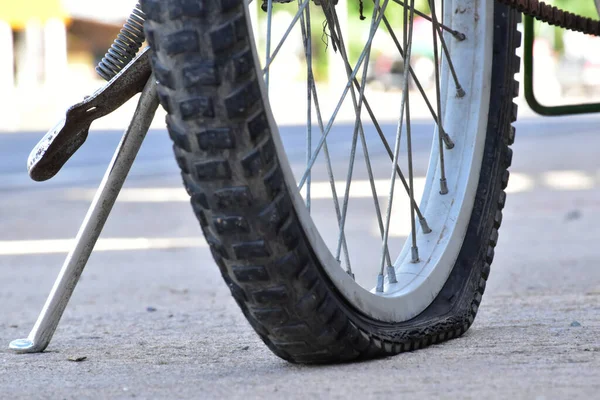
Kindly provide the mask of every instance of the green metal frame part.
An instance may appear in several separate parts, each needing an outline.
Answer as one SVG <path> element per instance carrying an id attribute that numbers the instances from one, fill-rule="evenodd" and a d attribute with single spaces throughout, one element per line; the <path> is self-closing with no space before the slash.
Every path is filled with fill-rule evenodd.
<path id="1" fill-rule="evenodd" d="M 524 15 L 524 81 L 525 99 L 533 111 L 541 115 L 548 116 L 559 116 L 592 113 L 596 113 L 600 112 L 600 103 L 591 103 L 567 105 L 555 106 L 545 106 L 539 103 L 534 93 L 533 84 L 533 47 L 535 34 L 534 29 L 534 18 L 531 16 Z"/>

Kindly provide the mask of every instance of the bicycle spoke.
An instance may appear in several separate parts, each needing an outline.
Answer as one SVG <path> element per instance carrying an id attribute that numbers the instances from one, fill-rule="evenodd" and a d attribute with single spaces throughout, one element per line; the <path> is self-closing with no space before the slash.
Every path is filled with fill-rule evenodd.
<path id="1" fill-rule="evenodd" d="M 308 120 L 309 128 L 311 125 L 312 115 L 310 111 L 312 103 L 309 99 L 314 99 L 315 109 L 319 126 L 322 134 L 324 133 L 322 115 L 319 103 L 313 72 L 312 65 L 310 33 L 309 34 L 307 39 L 307 31 L 310 32 L 310 13 L 310 8 L 305 8 L 306 21 L 304 14 L 301 18 L 301 29 L 303 37 L 303 42 L 305 46 L 305 55 L 307 58 L 307 81 L 309 88 Z M 326 141 L 323 146 L 323 150 L 326 161 L 326 165 L 335 209 L 337 218 L 339 224 L 341 219 L 341 215 L 338 196 L 329 152 Z M 352 271 L 346 238 L 344 234 L 343 241 L 343 250 L 346 263 L 346 271 L 350 276 L 354 278 Z M 308 179 L 307 193 L 310 193 L 310 179 Z"/>
<path id="2" fill-rule="evenodd" d="M 440 39 L 443 50 L 449 63 L 449 67 L 456 87 L 457 97 L 461 98 L 466 94 L 460 83 L 457 75 L 443 34 L 442 29 L 453 35 L 457 40 L 462 41 L 467 38 L 464 34 L 450 28 L 439 22 L 435 13 L 435 7 L 430 7 L 432 13 L 431 17 L 414 9 L 416 14 L 424 18 L 432 23 L 436 27 L 436 31 Z M 453 147 L 449 138 L 445 136 L 444 140 L 449 148 Z M 404 5 L 404 2 L 397 0 L 392 0 L 400 5 Z M 392 31 L 391 27 L 386 23 L 388 30 Z M 444 4 L 442 0 L 442 13 Z"/>
<path id="3" fill-rule="evenodd" d="M 334 205 L 339 226 L 341 219 L 341 214 L 339 202 L 339 198 L 337 194 L 337 190 L 335 184 L 335 178 L 334 178 L 330 155 L 326 141 L 323 147 L 323 151 L 326 161 L 327 172 L 329 178 Z M 323 134 L 323 122 L 319 104 L 318 96 L 314 82 L 314 77 L 312 77 L 312 87 L 313 99 L 317 116 L 318 123 L 321 131 Z M 346 260 L 346 271 L 350 276 L 354 277 L 352 271 L 346 239 L 344 233 L 343 240 L 343 246 L 344 256 Z"/>
<path id="4" fill-rule="evenodd" d="M 390 146 L 368 101 L 366 96 L 363 93 L 363 101 L 368 113 L 379 136 L 391 161 L 393 161 L 394 155 Z M 412 203 L 418 216 L 422 232 L 426 234 L 431 233 L 431 229 L 425 218 L 421 212 L 417 204 L 413 199 Z M 409 187 L 405 177 L 399 166 L 396 166 L 396 171 L 408 195 L 409 192 Z M 355 77 L 357 71 L 354 71 L 352 80 L 356 88 L 360 90 L 360 85 Z M 311 160 L 310 166 L 306 168 L 311 170 L 314 163 L 314 160 Z M 301 180 L 298 186 L 302 190 L 303 181 Z M 338 103 L 338 109 L 343 101 L 344 97 Z M 349 64 L 346 59 L 346 68 L 351 68 Z M 386 18 L 381 13 L 380 17 Z M 355 70 L 360 66 L 359 62 Z"/>
<path id="5" fill-rule="evenodd" d="M 436 28 L 435 27 L 435 23 L 432 24 L 435 67 L 436 96 L 438 113 L 441 117 L 441 104 L 440 83 L 439 60 Z M 444 141 L 443 128 L 438 128 L 439 149 L 440 165 L 440 194 L 444 195 L 448 193 L 448 189 L 445 171 L 444 154 Z M 429 2 L 432 15 L 435 15 L 435 1 L 430 0 Z M 442 126 L 440 117 L 438 123 L 438 127 Z"/>
<path id="6" fill-rule="evenodd" d="M 434 109 L 431 103 L 414 71 L 412 67 L 410 67 L 410 72 L 411 76 L 417 87 L 429 110 L 441 133 L 443 139 L 448 149 L 451 149 L 455 146 L 450 136 L 444 129 L 441 122 L 438 118 Z M 397 48 L 401 56 L 404 57 L 404 52 L 402 46 L 401 46 L 393 29 L 389 23 L 386 17 L 384 15 L 383 21 L 387 28 L 389 33 Z"/>
<path id="7" fill-rule="evenodd" d="M 266 59 L 265 64 L 266 66 L 270 65 L 271 61 L 271 44 L 272 22 L 272 6 L 273 8 L 272 0 L 268 0 L 267 5 L 267 26 L 266 49 Z M 265 74 L 265 84 L 268 93 L 269 87 L 269 82 L 270 74 L 268 68 Z"/>
<path id="8" fill-rule="evenodd" d="M 366 96 L 363 92 L 363 101 L 370 118 L 374 125 L 379 137 L 382 142 L 391 161 L 393 161 L 393 152 L 388 142 L 378 121 L 375 116 Z M 413 199 L 412 203 L 418 216 L 421 227 L 424 234 L 429 234 L 431 230 L 427 222 L 415 201 Z M 404 175 L 398 166 L 396 166 L 398 176 L 399 176 L 408 196 L 409 193 L 409 187 Z M 353 77 L 353 82 L 357 89 L 360 90 L 360 85 L 357 79 Z M 346 68 L 351 68 L 349 63 L 345 60 L 346 64 Z"/>
<path id="9" fill-rule="evenodd" d="M 311 0 L 304 0 L 298 11 L 295 15 L 292 21 L 288 27 L 286 31 L 276 47 L 274 51 L 270 56 L 263 70 L 263 74 L 268 74 L 271 65 L 281 48 L 287 38 L 295 25 L 300 18 L 304 11 L 307 7 Z M 269 45 L 270 47 L 270 39 L 269 41 Z"/>
<path id="10" fill-rule="evenodd" d="M 383 240 L 384 231 L 383 220 L 379 203 L 379 199 L 375 185 L 375 181 L 373 173 L 364 132 L 361 131 L 361 144 L 363 148 L 363 155 L 365 159 L 366 165 L 372 193 L 373 197 L 375 210 L 381 237 Z M 386 261 L 390 267 L 392 265 L 391 258 L 389 254 L 389 249 L 386 249 Z M 395 269 L 394 271 L 394 275 L 392 280 L 396 281 L 395 274 Z"/>
<path id="11" fill-rule="evenodd" d="M 414 204 L 414 181 L 412 153 L 412 139 L 411 130 L 410 107 L 410 93 L 408 89 L 408 78 L 404 86 L 403 90 L 406 90 L 406 106 L 405 110 L 406 114 L 407 148 L 409 175 L 409 196 L 411 200 L 410 212 L 411 220 L 411 237 L 412 241 L 411 252 L 411 261 L 416 264 L 419 260 L 419 256 L 416 235 L 413 202 Z M 404 48 L 407 48 L 407 18 L 406 13 L 404 13 L 403 30 Z M 410 58 L 407 62 L 410 66 Z"/>
<path id="12" fill-rule="evenodd" d="M 414 264 L 419 261 L 419 255 L 417 243 L 415 220 L 415 210 L 413 206 L 414 202 L 414 177 L 413 168 L 412 145 L 411 118 L 410 120 L 410 91 L 406 95 L 406 124 L 407 130 L 406 134 L 407 138 L 408 167 L 409 171 L 409 188 L 410 193 L 409 196 L 411 200 L 410 212 L 411 218 L 411 237 L 412 241 L 411 254 L 411 260 Z"/>
<path id="13" fill-rule="evenodd" d="M 345 224 L 347 213 L 349 201 L 350 187 L 352 179 L 355 158 L 356 156 L 356 150 L 358 139 L 358 129 L 356 129 L 353 134 L 351 147 L 350 158 L 347 175 L 345 191 L 343 199 L 341 220 L 339 226 L 340 234 L 339 232 L 338 243 L 336 253 L 336 259 L 340 259 L 339 258 L 341 247 L 341 239 L 344 234 Z"/>
<path id="14" fill-rule="evenodd" d="M 441 24 L 437 20 L 435 9 L 435 5 L 431 6 L 432 18 L 432 24 L 435 28 L 434 35 L 439 36 L 441 45 L 447 60 L 450 71 L 456 86 L 456 96 L 460 98 L 464 97 L 466 93 L 465 92 L 460 83 L 457 75 L 448 49 L 444 37 L 442 30 L 440 28 Z"/>
<path id="15" fill-rule="evenodd" d="M 307 64 L 307 126 L 306 145 L 307 153 L 306 160 L 307 166 L 310 161 L 312 150 L 312 85 L 314 85 L 314 80 L 312 68 L 312 45 L 311 32 L 310 9 L 303 5 L 300 9 L 302 10 L 301 15 L 301 28 L 305 52 L 305 56 Z M 310 172 L 307 178 L 306 199 L 306 204 L 309 214 L 311 210 L 311 186 L 312 176 Z M 307 5 L 309 0 L 308 0 L 304 1 Z M 298 0 L 298 4 L 301 5 L 300 0 Z"/>
<path id="16" fill-rule="evenodd" d="M 396 167 L 398 164 L 400 145 L 400 140 L 407 97 L 408 93 L 409 71 L 410 60 L 411 60 L 414 13 L 414 0 L 410 0 L 410 8 L 404 5 L 404 40 L 406 55 L 404 59 L 403 82 L 403 88 L 399 121 L 396 136 L 392 174 L 390 181 L 390 188 L 385 220 L 384 235 L 382 247 L 382 252 L 380 266 L 380 272 L 377 279 L 376 292 L 382 293 L 384 288 L 384 275 L 385 251 L 388 246 L 390 220 L 393 202 L 396 177 Z M 408 18 L 408 26 L 406 20 L 410 9 L 410 15 Z"/>
<path id="17" fill-rule="evenodd" d="M 411 65 L 409 69 L 411 76 L 423 98 L 435 122 L 439 125 L 438 118 L 435 111 L 418 78 Z M 383 21 L 402 58 L 404 58 L 404 51 L 401 44 L 400 44 L 394 31 L 386 17 L 384 15 Z"/>
<path id="18" fill-rule="evenodd" d="M 377 121 L 367 101 L 366 96 L 364 100 L 366 108 L 372 119 L 377 132 L 382 142 L 391 161 L 393 161 L 393 153 L 391 148 L 387 140 L 384 135 L 382 130 Z M 426 234 L 431 233 L 432 231 L 429 226 L 426 219 L 422 214 L 414 198 L 411 198 L 411 202 L 417 214 L 421 227 L 423 233 Z M 396 171 L 408 195 L 409 192 L 409 186 L 407 182 L 403 173 L 398 165 L 395 165 Z M 358 85 L 358 82 L 355 83 Z"/>
<path id="19" fill-rule="evenodd" d="M 442 23 L 440 27 L 448 32 L 454 36 L 457 40 L 462 41 L 466 39 L 466 35 L 447 26 Z M 431 22 L 432 18 L 426 14 L 416 9 L 413 9 L 414 13 L 419 16 Z M 399 0 L 392 0 L 396 3 L 401 6 L 405 7 L 405 3 L 403 1 Z M 443 6 L 443 1 L 442 4 Z"/>
<path id="20" fill-rule="evenodd" d="M 349 202 L 349 198 L 355 161 L 356 155 L 356 150 L 360 128 L 362 128 L 360 117 L 360 111 L 362 107 L 362 97 L 357 104 L 354 87 L 351 87 L 351 95 L 355 112 L 355 124 L 353 132 L 351 149 L 342 208 L 342 217 L 339 228 L 339 235 L 336 256 L 338 259 L 341 249 L 341 239 L 344 233 L 346 219 Z M 345 45 L 341 32 L 336 12 L 332 2 L 327 2 L 322 7 L 330 29 L 331 38 L 337 45 L 340 55 L 344 61 L 348 61 Z M 360 91 L 362 96 L 364 89 L 364 84 L 369 61 L 371 47 L 369 43 L 366 47 L 366 56 L 363 71 L 362 83 Z M 371 21 L 370 33 L 373 33 L 374 18 Z M 346 67 L 348 78 L 350 79 L 351 71 Z M 374 17 L 376 13 L 374 8 Z"/>
<path id="21" fill-rule="evenodd" d="M 301 190 L 306 181 L 308 173 L 314 164 L 320 152 L 327 137 L 331 131 L 332 126 L 335 121 L 348 92 L 352 85 L 353 80 L 362 64 L 365 59 L 366 52 L 364 48 L 360 55 L 356 65 L 352 72 L 351 76 L 347 83 L 330 119 L 325 130 L 324 134 L 321 138 L 310 161 L 309 166 L 303 175 L 298 186 Z M 380 13 L 374 25 L 378 27 L 384 13 Z M 371 32 L 366 44 L 368 45 L 372 42 L 374 36 L 374 32 Z M 388 0 L 385 1 L 381 11 L 385 11 Z"/>
<path id="22" fill-rule="evenodd" d="M 423 14 L 414 9 L 414 0 L 405 2 L 395 1 L 403 6 L 406 20 L 404 41 L 405 45 L 401 46 L 384 13 L 388 0 L 379 8 L 379 0 L 376 0 L 368 39 L 353 69 L 350 65 L 343 38 L 340 33 L 339 20 L 333 4 L 326 3 L 323 7 L 335 48 L 340 49 L 340 54 L 345 64 L 348 80 L 325 129 L 318 104 L 316 86 L 312 69 L 312 56 L 310 34 L 310 15 L 308 7 L 309 0 L 298 0 L 298 11 L 274 51 L 270 52 L 272 43 L 270 34 L 267 41 L 267 61 L 264 69 L 265 79 L 268 83 L 269 68 L 297 21 L 301 20 L 307 69 L 307 95 L 306 168 L 298 186 L 301 190 L 306 183 L 306 206 L 310 213 L 311 200 L 312 168 L 322 150 L 325 156 L 339 227 L 336 256 L 338 263 L 343 250 L 348 273 L 352 275 L 344 229 L 349 205 L 350 193 L 359 137 L 360 138 L 372 192 L 380 233 L 382 237 L 382 255 L 377 288 L 378 293 L 383 291 L 384 265 L 388 265 L 388 278 L 390 283 L 395 282 L 395 270 L 391 264 L 388 247 L 391 214 L 395 193 L 395 179 L 399 176 L 410 198 L 412 261 L 417 263 L 419 258 L 416 234 L 416 217 L 418 217 L 424 233 L 431 232 L 417 205 L 414 196 L 414 172 L 412 152 L 412 132 L 410 118 L 410 96 L 408 92 L 409 79 L 413 79 L 430 112 L 438 127 L 440 145 L 441 193 L 447 193 L 443 148 L 444 141 L 449 148 L 452 144 L 444 131 L 441 119 L 440 72 L 440 50 L 450 61 L 449 52 L 443 37 L 442 28 L 455 35 L 459 33 L 439 23 L 435 11 L 435 6 L 430 1 L 432 29 L 434 36 L 435 73 L 437 101 L 437 113 L 410 64 L 412 47 L 414 16 Z M 393 152 L 386 139 L 364 94 L 372 40 L 382 19 L 404 60 L 405 68 L 403 75 L 403 92 L 399 122 L 397 127 L 395 148 Z M 344 195 L 341 206 L 336 189 L 327 141 L 329 134 L 347 95 L 349 90 L 356 115 Z M 361 118 L 363 104 L 373 121 L 380 138 L 393 163 L 393 168 L 390 186 L 390 193 L 384 223 L 378 201 L 370 158 Z M 403 128 L 407 130 L 408 161 L 408 183 L 398 164 L 401 138 Z M 317 109 L 321 137 L 313 150 L 312 127 L 312 117 L 313 103 Z M 358 70 L 363 67 L 361 82 L 357 78 Z M 270 33 L 271 13 L 267 29 Z M 437 45 L 438 35 L 442 48 Z M 455 79 L 459 91 L 460 83 Z"/>
<path id="23" fill-rule="evenodd" d="M 450 70 L 454 80 L 456 89 L 456 96 L 459 98 L 465 97 L 466 93 L 460 84 L 448 49 L 443 34 L 438 25 L 437 31 L 438 35 L 439 35 L 443 50 L 446 56 Z M 455 145 L 449 134 L 445 130 L 441 129 L 442 138 L 445 144 L 447 149 L 453 149 Z M 433 20 L 437 22 L 437 17 L 435 11 L 435 6 L 432 12 Z M 443 7 L 444 3 L 442 1 L 442 14 L 443 12 Z M 437 23 L 433 23 L 434 27 Z M 441 126 L 440 124 L 437 125 Z"/>
<path id="24" fill-rule="evenodd" d="M 368 70 L 368 61 L 363 70 L 362 83 L 360 86 L 355 78 L 354 81 L 359 91 L 360 99 L 357 101 L 355 92 L 353 87 L 351 94 L 356 115 L 354 133 L 355 139 L 357 131 L 360 138 L 368 174 L 376 212 L 380 233 L 383 238 L 383 223 L 376 189 L 366 141 L 363 127 L 361 119 L 361 112 L 364 98 L 364 91 L 366 78 Z M 345 50 L 345 46 L 335 11 L 331 17 L 338 32 L 332 31 L 332 38 L 340 50 L 340 54 L 345 65 L 347 76 L 350 77 L 351 69 L 347 54 Z M 340 227 L 340 236 L 338 240 L 338 255 L 347 214 L 347 203 L 349 199 L 349 195 L 354 157 L 354 153 L 351 158 L 351 164 L 345 190 L 344 207 L 342 213 L 342 223 Z M 376 13 L 379 8 L 379 0 L 377 0 L 377 6 L 373 12 L 372 23 L 375 19 Z M 392 265 L 388 250 L 386 254 L 388 265 Z M 370 49 L 368 50 L 367 61 L 369 60 Z M 395 274 L 392 279 L 395 280 Z"/>
<path id="25" fill-rule="evenodd" d="M 393 160 L 393 153 L 385 136 L 363 91 L 361 97 L 371 119 L 391 161 Z M 417 214 L 422 231 L 425 235 L 432 231 L 431 230 L 414 199 L 410 200 Z M 437 124 L 437 117 L 429 100 L 425 93 L 412 68 L 410 68 L 411 75 L 419 88 L 422 95 L 427 104 L 430 111 Z M 390 31 L 398 48 L 402 57 L 404 57 L 404 52 L 388 22 L 384 14 L 383 16 L 383 20 Z M 406 191 L 407 195 L 409 194 L 409 186 L 404 175 L 398 166 L 396 166 L 398 175 Z M 356 78 L 353 78 L 353 83 L 360 92 L 361 86 Z M 346 69 L 350 69 L 351 67 L 348 60 L 344 59 Z M 340 44 L 336 43 L 337 35 L 331 39 L 335 40 L 332 45 L 337 46 Z"/>

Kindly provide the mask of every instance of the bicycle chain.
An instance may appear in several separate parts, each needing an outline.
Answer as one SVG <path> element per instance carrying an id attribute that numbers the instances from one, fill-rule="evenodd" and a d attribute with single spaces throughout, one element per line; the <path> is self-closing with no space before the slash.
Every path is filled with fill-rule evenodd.
<path id="1" fill-rule="evenodd" d="M 566 29 L 600 37 L 600 21 L 578 15 L 558 8 L 542 1 L 534 0 L 496 0 L 501 3 L 505 4 L 525 14 L 552 25 Z"/>

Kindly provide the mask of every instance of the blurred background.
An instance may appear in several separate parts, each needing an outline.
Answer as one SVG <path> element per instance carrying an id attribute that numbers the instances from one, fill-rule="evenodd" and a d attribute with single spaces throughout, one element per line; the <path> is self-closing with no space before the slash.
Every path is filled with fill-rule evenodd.
<path id="1" fill-rule="evenodd" d="M 83 95 L 88 95 L 99 86 L 100 80 L 93 68 L 102 57 L 118 33 L 125 19 L 137 1 L 125 0 L 105 0 L 101 1 L 77 0 L 28 0 L 22 1 L 0 0 L 0 93 L 0 129 L 10 131 L 25 129 L 47 129 L 54 124 L 54 120 L 73 102 L 80 101 Z"/>
<path id="2" fill-rule="evenodd" d="M 63 114 L 65 109 L 92 92 L 103 83 L 93 70 L 118 33 L 125 19 L 136 4 L 136 0 L 22 0 L 0 0 L 0 99 L 0 131 L 49 129 Z M 600 38 L 569 32 L 542 24 L 536 24 L 535 62 L 536 94 L 544 104 L 570 103 L 591 100 L 600 90 L 600 52 L 589 49 L 600 49 Z M 325 104 L 345 84 L 344 75 L 335 72 L 342 68 L 336 54 L 330 49 L 319 8 L 313 6 L 312 35 L 315 74 L 321 85 Z M 271 86 L 271 96 L 284 100 L 294 88 L 303 99 L 305 73 L 303 49 L 299 29 L 294 29 L 291 39 L 286 42 L 273 65 L 271 82 L 286 81 L 285 87 Z M 369 90 L 385 93 L 399 90 L 402 66 L 393 42 L 385 35 L 378 35 L 374 43 L 369 78 Z M 342 29 L 345 33 L 351 59 L 356 59 L 368 34 L 371 7 L 364 2 L 364 21 L 359 18 L 359 1 L 339 0 L 338 7 Z M 415 21 L 415 42 L 413 46 L 413 65 L 425 86 L 431 85 L 434 71 L 430 24 L 418 17 Z M 297 8 L 297 4 L 274 4 L 273 37 L 282 37 Z M 254 0 L 250 6 L 254 29 L 261 54 L 265 54 L 266 13 L 260 10 L 263 0 Z M 554 0 L 555 5 L 596 19 L 597 13 L 592 1 Z M 126 109 L 95 124 L 95 128 L 121 127 L 125 117 L 130 115 L 133 105 L 129 105 Z M 301 123 L 298 114 L 277 105 L 287 103 L 274 101 L 276 115 L 281 123 Z M 390 101 L 381 93 L 380 118 L 393 120 L 397 113 L 395 101 Z M 427 0 L 418 0 L 418 9 L 428 12 Z M 393 26 L 400 29 L 401 18 L 390 18 Z M 352 118 L 350 109 L 346 117 Z"/>

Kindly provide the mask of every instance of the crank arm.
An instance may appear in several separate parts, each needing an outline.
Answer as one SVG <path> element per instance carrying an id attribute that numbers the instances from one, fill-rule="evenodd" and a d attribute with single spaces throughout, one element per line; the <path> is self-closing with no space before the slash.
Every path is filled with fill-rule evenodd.
<path id="1" fill-rule="evenodd" d="M 30 177 L 36 181 L 45 181 L 55 176 L 72 155 L 80 148 L 87 138 L 90 126 L 94 120 L 110 114 L 138 93 L 142 91 L 151 74 L 150 55 L 150 49 L 146 48 L 120 72 L 103 87 L 87 98 L 82 102 L 71 107 L 67 110 L 65 118 L 46 134 L 30 153 L 27 166 Z"/>

